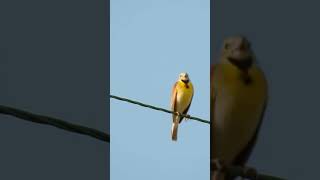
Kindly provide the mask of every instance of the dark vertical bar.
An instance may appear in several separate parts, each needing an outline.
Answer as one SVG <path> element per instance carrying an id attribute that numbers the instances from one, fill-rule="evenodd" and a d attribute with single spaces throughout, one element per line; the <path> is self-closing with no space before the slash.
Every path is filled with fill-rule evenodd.
<path id="1" fill-rule="evenodd" d="M 212 0 L 211 2 L 210 0 L 210 65 L 211 63 L 210 72 L 210 97 L 212 96 L 211 92 L 212 84 L 212 80 L 213 70 L 212 65 L 214 62 L 214 49 L 213 51 L 214 43 L 214 38 L 215 40 L 214 32 L 215 13 L 216 14 L 215 8 L 214 10 L 216 0 Z M 212 146 L 212 130 L 211 132 L 212 126 L 212 106 L 211 97 L 210 99 L 210 123 L 211 121 L 210 128 L 210 169 L 212 169 L 213 168 L 211 158 L 211 151 L 213 147 Z M 212 175 L 211 170 L 210 172 L 210 178 Z"/>

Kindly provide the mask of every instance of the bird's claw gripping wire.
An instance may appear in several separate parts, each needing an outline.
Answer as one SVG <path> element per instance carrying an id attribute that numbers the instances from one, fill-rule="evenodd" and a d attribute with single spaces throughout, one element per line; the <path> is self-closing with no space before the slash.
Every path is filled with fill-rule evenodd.
<path id="1" fill-rule="evenodd" d="M 191 116 L 187 114 L 179 113 L 181 112 L 176 112 L 176 115 L 182 117 L 186 118 L 184 119 L 186 120 L 190 120 Z M 183 115 L 185 116 L 182 116 Z"/>
<path id="2" fill-rule="evenodd" d="M 187 114 L 184 116 L 186 116 L 185 119 L 185 121 L 189 121 L 191 116 Z"/>

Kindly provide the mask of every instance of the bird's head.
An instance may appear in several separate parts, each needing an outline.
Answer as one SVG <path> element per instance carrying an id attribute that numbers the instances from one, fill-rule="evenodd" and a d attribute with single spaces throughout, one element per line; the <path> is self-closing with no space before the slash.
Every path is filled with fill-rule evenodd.
<path id="1" fill-rule="evenodd" d="M 243 36 L 237 35 L 239 36 L 234 36 L 226 38 L 224 41 L 222 49 L 222 59 L 224 60 L 233 61 L 233 63 L 252 63 L 253 59 L 254 59 L 252 49 L 251 51 L 250 42 Z"/>
<path id="2" fill-rule="evenodd" d="M 190 81 L 189 76 L 188 74 L 183 72 L 184 73 L 180 73 L 179 76 L 179 80 L 185 83 L 188 83 Z"/>

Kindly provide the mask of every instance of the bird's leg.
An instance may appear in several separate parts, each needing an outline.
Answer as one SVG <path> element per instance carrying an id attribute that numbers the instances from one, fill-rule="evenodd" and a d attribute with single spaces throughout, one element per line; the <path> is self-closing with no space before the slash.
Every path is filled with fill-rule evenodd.
<path id="1" fill-rule="evenodd" d="M 186 121 L 190 120 L 190 118 L 191 116 L 187 114 L 184 115 L 186 115 L 185 120 Z"/>
<path id="2" fill-rule="evenodd" d="M 184 117 L 186 122 L 188 120 L 189 120 L 190 115 L 185 114 L 178 112 L 176 112 L 179 117 L 183 117 L 180 115 L 185 115 L 187 117 Z"/>
<path id="3" fill-rule="evenodd" d="M 181 119 L 180 118 L 182 114 L 183 113 L 181 113 L 177 111 L 176 110 L 177 119 Z"/>

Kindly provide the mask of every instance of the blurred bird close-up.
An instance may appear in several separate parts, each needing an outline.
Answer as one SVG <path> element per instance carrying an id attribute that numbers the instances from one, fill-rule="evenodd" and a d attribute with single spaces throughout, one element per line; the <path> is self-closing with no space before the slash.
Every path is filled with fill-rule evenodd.
<path id="1" fill-rule="evenodd" d="M 187 73 L 180 73 L 178 81 L 175 83 L 172 89 L 171 100 L 171 110 L 180 114 L 182 114 L 186 115 L 190 107 L 192 100 L 194 91 L 193 86 L 191 82 Z M 177 136 L 179 123 L 181 123 L 183 119 L 183 117 L 178 115 L 173 114 L 173 119 L 171 132 L 172 138 L 173 141 L 177 141 Z"/>
<path id="2" fill-rule="evenodd" d="M 211 140 L 211 161 L 217 163 L 216 167 L 245 166 L 255 144 L 266 106 L 268 93 L 267 81 L 265 75 L 256 62 L 255 56 L 251 48 L 249 41 L 243 36 L 234 36 L 224 39 L 220 57 L 216 64 L 211 66 L 210 79 L 211 86 L 210 89 L 211 96 L 210 101 Z M 231 180 L 237 178 L 218 168 L 212 170 L 211 177 L 212 180 Z"/>

